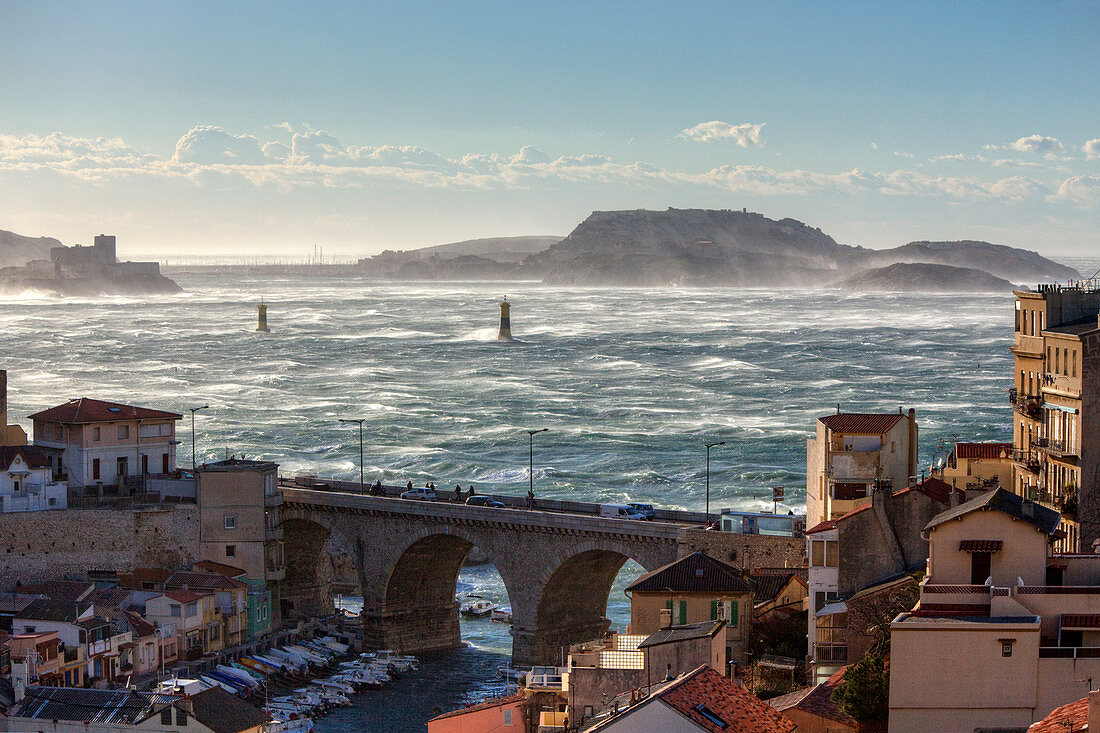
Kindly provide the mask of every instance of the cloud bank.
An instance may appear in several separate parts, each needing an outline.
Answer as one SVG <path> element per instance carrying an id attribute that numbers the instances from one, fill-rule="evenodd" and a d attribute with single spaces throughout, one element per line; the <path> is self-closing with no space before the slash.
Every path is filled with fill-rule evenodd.
<path id="1" fill-rule="evenodd" d="M 701 122 L 693 127 L 683 129 L 678 137 L 682 139 L 694 142 L 712 142 L 733 140 L 739 146 L 745 148 L 763 146 L 762 131 L 765 123 L 754 124 L 750 123 L 744 123 L 736 125 L 720 121 Z"/>

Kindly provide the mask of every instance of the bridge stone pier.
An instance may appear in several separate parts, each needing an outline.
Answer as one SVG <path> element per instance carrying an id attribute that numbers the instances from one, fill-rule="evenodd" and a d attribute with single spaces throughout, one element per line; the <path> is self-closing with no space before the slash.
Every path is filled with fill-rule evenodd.
<path id="1" fill-rule="evenodd" d="M 324 547 L 330 542 L 354 560 L 364 595 L 363 623 L 365 643 L 376 648 L 393 648 L 409 653 L 455 648 L 461 643 L 455 594 L 458 575 L 468 552 L 476 545 L 496 567 L 506 587 L 513 614 L 513 660 L 517 665 L 560 664 L 563 646 L 602 635 L 609 628 L 606 607 L 612 583 L 627 559 L 633 559 L 648 571 L 675 560 L 683 529 L 676 524 L 622 520 L 521 509 L 473 507 L 460 504 L 419 502 L 326 491 L 283 488 L 282 518 L 286 552 L 286 577 L 280 593 L 296 610 L 310 614 L 331 612 L 331 566 Z"/>

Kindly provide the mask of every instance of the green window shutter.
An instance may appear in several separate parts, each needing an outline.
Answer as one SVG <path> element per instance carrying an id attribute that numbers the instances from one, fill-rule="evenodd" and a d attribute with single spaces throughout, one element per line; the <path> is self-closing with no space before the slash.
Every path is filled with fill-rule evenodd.
<path id="1" fill-rule="evenodd" d="M 738 625 L 739 618 L 738 605 L 739 601 L 731 601 L 730 612 L 730 616 L 729 625 L 735 627 Z"/>
<path id="2" fill-rule="evenodd" d="M 665 602 L 665 608 L 671 611 L 673 607 L 673 601 L 670 599 Z"/>
<path id="3" fill-rule="evenodd" d="M 679 614 L 679 625 L 683 625 L 687 623 L 687 601 L 685 600 L 680 601 Z"/>
<path id="4" fill-rule="evenodd" d="M 710 606 L 710 620 L 716 620 L 718 617 L 719 600 L 712 600 Z"/>

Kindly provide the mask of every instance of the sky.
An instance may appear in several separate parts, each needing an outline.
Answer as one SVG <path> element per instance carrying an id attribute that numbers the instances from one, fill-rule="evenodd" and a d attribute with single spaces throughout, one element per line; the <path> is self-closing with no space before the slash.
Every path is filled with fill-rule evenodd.
<path id="1" fill-rule="evenodd" d="M 0 2 L 0 229 L 88 244 L 95 233 L 115 233 L 121 255 L 307 255 L 316 247 L 346 257 L 480 237 L 568 233 L 594 209 L 737 208 L 805 221 L 846 244 L 885 248 L 916 240 L 979 239 L 1057 255 L 1097 255 L 1100 245 L 1100 2 L 944 2 L 488 2 L 292 3 L 270 2 Z"/>

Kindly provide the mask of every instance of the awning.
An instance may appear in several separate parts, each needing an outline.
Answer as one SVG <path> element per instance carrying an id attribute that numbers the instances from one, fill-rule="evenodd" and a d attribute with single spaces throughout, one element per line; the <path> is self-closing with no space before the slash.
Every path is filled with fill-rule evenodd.
<path id="1" fill-rule="evenodd" d="M 1100 614 L 1063 614 L 1060 618 L 1060 626 L 1062 630 L 1087 630 L 1100 629 Z"/>
<path id="2" fill-rule="evenodd" d="M 1002 548 L 1002 540 L 962 540 L 959 547 L 959 551 L 963 552 L 980 553 L 988 553 L 999 552 Z"/>
<path id="3" fill-rule="evenodd" d="M 1054 410 L 1059 410 L 1074 415 L 1078 414 L 1078 409 L 1043 401 L 1043 409 Z"/>
<path id="4" fill-rule="evenodd" d="M 815 617 L 819 617 L 838 614 L 847 612 L 847 606 L 845 601 L 837 601 L 826 605 L 816 612 Z"/>

